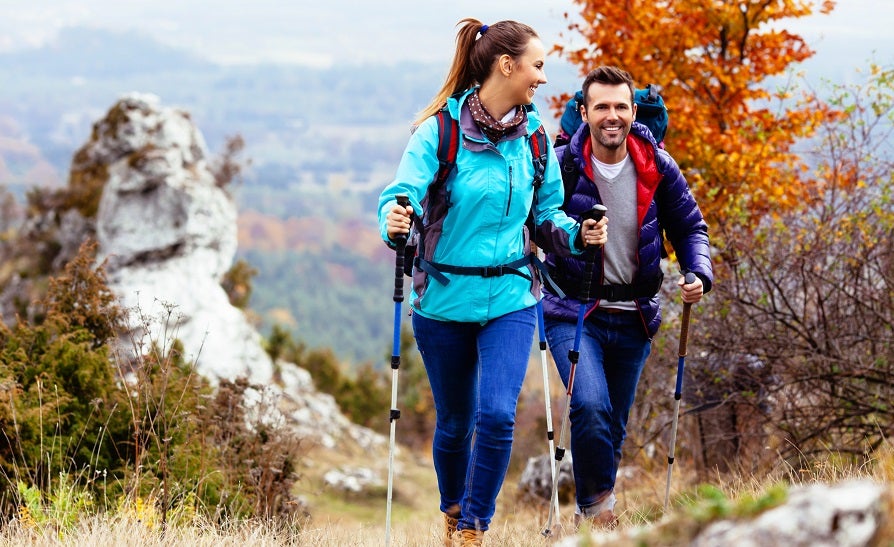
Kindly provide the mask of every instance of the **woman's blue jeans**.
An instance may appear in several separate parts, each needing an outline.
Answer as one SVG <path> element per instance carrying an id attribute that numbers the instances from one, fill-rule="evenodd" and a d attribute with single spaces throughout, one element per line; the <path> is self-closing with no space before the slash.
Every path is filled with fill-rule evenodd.
<path id="1" fill-rule="evenodd" d="M 629 412 L 634 400 L 638 382 L 651 347 L 638 312 L 609 313 L 596 309 L 584 322 L 572 392 L 570 414 L 570 442 L 578 508 L 587 516 L 586 508 L 596 505 L 612 493 L 621 456 Z M 577 323 L 552 320 L 546 319 L 547 340 L 559 373 L 567 388 L 570 372 L 569 350 L 573 348 Z"/>
<path id="2" fill-rule="evenodd" d="M 490 320 L 484 324 L 440 321 L 413 314 L 414 335 L 430 381 L 436 412 L 436 425 L 433 442 L 433 458 L 441 499 L 441 511 L 454 513 L 458 505 L 461 512 L 458 528 L 487 530 L 495 509 L 496 499 L 508 469 L 518 400 L 530 356 L 536 319 L 534 306 Z"/>

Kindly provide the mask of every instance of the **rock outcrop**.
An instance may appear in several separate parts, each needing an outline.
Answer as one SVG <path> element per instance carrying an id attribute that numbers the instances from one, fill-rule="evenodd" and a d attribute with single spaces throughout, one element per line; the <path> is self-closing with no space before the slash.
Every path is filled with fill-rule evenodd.
<path id="1" fill-rule="evenodd" d="M 176 338 L 183 344 L 186 360 L 194 361 L 198 372 L 213 381 L 246 377 L 251 383 L 282 397 L 280 409 L 295 433 L 317 445 L 332 447 L 345 441 L 366 450 L 385 445 L 384 437 L 354 424 L 343 415 L 331 395 L 316 392 L 309 373 L 290 363 L 274 363 L 262 347 L 261 337 L 242 311 L 231 304 L 220 282 L 234 262 L 237 245 L 237 207 L 226 186 L 216 179 L 203 136 L 185 111 L 161 106 L 158 96 L 136 93 L 123 96 L 93 128 L 90 140 L 76 153 L 72 168 L 72 182 L 90 179 L 101 184 L 102 193 L 95 219 L 95 233 L 99 244 L 98 261 L 105 261 L 109 285 L 128 312 L 130 322 L 119 351 L 135 354 L 152 342 L 167 343 Z M 279 368 L 278 382 L 274 382 L 274 368 Z"/>
<path id="2" fill-rule="evenodd" d="M 553 486 L 552 467 L 555 461 L 553 454 L 545 454 L 529 458 L 519 480 L 518 487 L 519 495 L 527 501 L 547 506 L 551 498 Z M 570 503 L 574 498 L 575 489 L 571 456 L 570 451 L 563 460 L 558 463 L 557 495 L 559 502 L 563 504 Z"/>
<path id="3" fill-rule="evenodd" d="M 692 547 L 707 547 L 717 545 L 748 547 L 758 547 L 768 545 L 801 545 L 815 547 L 859 547 L 871 545 L 883 529 L 892 525 L 892 493 L 884 485 L 862 480 L 853 480 L 834 485 L 816 484 L 792 488 L 786 504 L 766 511 L 750 521 L 722 520 L 711 524 L 691 542 Z"/>
<path id="4" fill-rule="evenodd" d="M 200 373 L 212 379 L 244 376 L 253 382 L 270 382 L 274 365 L 259 343 L 259 335 L 240 310 L 232 306 L 220 282 L 234 260 L 237 244 L 237 208 L 232 198 L 217 184 L 208 163 L 208 153 L 202 136 L 185 112 L 160 106 L 157 96 L 135 94 L 124 97 L 94 127 L 91 141 L 80 151 L 73 169 L 96 169 L 104 165 L 107 175 L 95 221 L 100 261 L 105 260 L 110 286 L 131 314 L 131 328 L 137 333 L 151 331 L 150 336 L 159 337 L 173 328 Z"/>
<path id="5" fill-rule="evenodd" d="M 891 545 L 894 540 L 894 489 L 888 485 L 867 480 L 852 479 L 835 484 L 811 484 L 791 487 L 785 502 L 751 517 L 719 519 L 704 525 L 695 525 L 682 511 L 652 525 L 601 533 L 581 533 L 554 543 L 555 547 L 574 547 L 588 545 L 624 546 L 645 545 L 684 545 L 692 547 L 711 547 L 720 545 L 732 547 L 793 546 L 828 547 L 870 547 Z"/>

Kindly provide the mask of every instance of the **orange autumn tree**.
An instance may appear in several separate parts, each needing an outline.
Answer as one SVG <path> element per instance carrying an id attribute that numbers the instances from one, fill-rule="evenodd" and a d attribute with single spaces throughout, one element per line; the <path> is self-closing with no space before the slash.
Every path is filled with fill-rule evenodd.
<path id="1" fill-rule="evenodd" d="M 732 222 L 753 226 L 765 215 L 783 213 L 807 199 L 816 182 L 810 179 L 808 168 L 793 148 L 798 141 L 811 136 L 819 124 L 834 113 L 806 93 L 796 102 L 788 89 L 769 89 L 768 78 L 785 74 L 795 64 L 815 54 L 800 36 L 783 29 L 787 20 L 831 11 L 836 3 L 787 0 L 573 0 L 582 7 L 579 19 L 566 15 L 570 31 L 581 34 L 587 45 L 577 49 L 559 44 L 554 49 L 581 69 L 581 75 L 600 64 L 618 65 L 631 73 L 640 88 L 648 83 L 660 84 L 672 117 L 665 145 L 683 169 L 709 222 L 720 227 Z M 555 98 L 552 106 L 559 111 L 569 95 Z"/>

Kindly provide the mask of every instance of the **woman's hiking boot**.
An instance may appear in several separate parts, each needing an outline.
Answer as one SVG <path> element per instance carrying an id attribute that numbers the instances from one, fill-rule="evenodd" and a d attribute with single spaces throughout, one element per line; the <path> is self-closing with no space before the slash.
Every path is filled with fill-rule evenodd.
<path id="1" fill-rule="evenodd" d="M 445 528 L 444 533 L 444 547 L 454 547 L 455 543 L 454 541 L 457 531 L 458 518 L 453 517 L 446 513 L 444 513 L 444 524 Z"/>
<path id="2" fill-rule="evenodd" d="M 461 513 L 459 505 L 452 505 L 444 514 L 444 547 L 453 547 L 456 545 L 457 533 L 457 527 Z"/>
<path id="3" fill-rule="evenodd" d="M 483 541 L 484 531 L 473 529 L 462 529 L 460 532 L 462 542 L 461 543 L 462 547 L 481 547 Z"/>

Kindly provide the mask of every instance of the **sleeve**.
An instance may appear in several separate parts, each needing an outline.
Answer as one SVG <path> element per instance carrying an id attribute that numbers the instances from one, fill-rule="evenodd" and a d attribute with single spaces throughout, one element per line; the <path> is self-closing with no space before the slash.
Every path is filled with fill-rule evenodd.
<path id="1" fill-rule="evenodd" d="M 536 234 L 535 242 L 546 251 L 562 256 L 579 255 L 582 251 L 579 245 L 579 238 L 580 224 L 574 219 L 566 215 L 561 208 L 564 201 L 564 186 L 556 153 L 551 143 L 548 143 L 549 151 L 544 173 L 544 180 L 535 197 L 534 204 L 534 218 Z"/>
<path id="2" fill-rule="evenodd" d="M 439 162 L 437 158 L 438 136 L 437 121 L 433 115 L 427 119 L 413 132 L 403 153 L 394 178 L 381 192 L 378 202 L 378 220 L 381 238 L 387 244 L 393 248 L 393 242 L 387 237 L 386 215 L 396 203 L 396 196 L 400 194 L 407 195 L 415 214 L 420 216 L 424 213 L 421 203 L 439 167 Z"/>
<path id="3" fill-rule="evenodd" d="M 659 207 L 659 221 L 676 253 L 679 262 L 683 270 L 695 273 L 703 281 L 705 294 L 711 290 L 713 283 L 713 271 L 707 225 L 688 184 L 676 163 L 666 152 L 659 151 L 665 164 L 664 177 L 658 196 L 661 200 Z"/>

